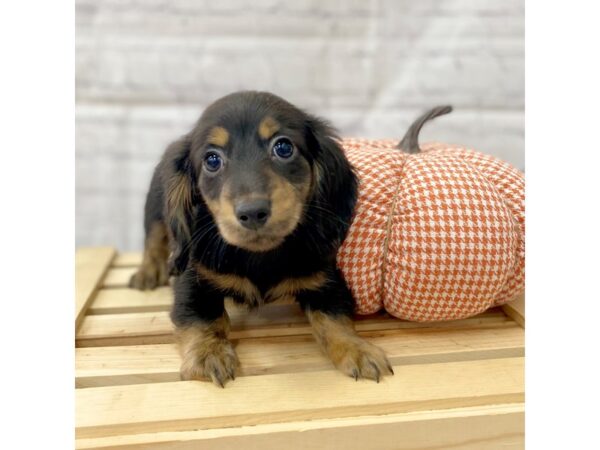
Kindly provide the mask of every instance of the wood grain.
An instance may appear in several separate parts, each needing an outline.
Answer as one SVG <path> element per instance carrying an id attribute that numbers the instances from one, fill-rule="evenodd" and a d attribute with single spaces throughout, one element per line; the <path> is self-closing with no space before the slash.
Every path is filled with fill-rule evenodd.
<path id="1" fill-rule="evenodd" d="M 341 419 L 325 419 L 261 425 L 189 431 L 149 433 L 78 439 L 75 446 L 79 449 L 160 450 L 197 450 L 210 449 L 229 450 L 252 449 L 329 450 L 335 448 L 350 450 L 376 449 L 381 450 L 520 450 L 524 448 L 524 405 L 517 403 L 392 414 L 376 416 L 364 416 Z"/>
<path id="2" fill-rule="evenodd" d="M 76 389 L 76 438 L 89 438 L 125 434 L 219 428 L 225 425 L 235 427 L 313 419 L 342 418 L 360 415 L 380 415 L 406 412 L 524 402 L 524 358 L 504 358 L 498 359 L 417 365 L 395 366 L 395 376 L 385 378 L 378 384 L 362 380 L 357 382 L 333 370 L 302 373 L 291 373 L 239 378 L 222 389 L 210 383 L 195 381 Z"/>
<path id="3" fill-rule="evenodd" d="M 419 328 L 359 333 L 366 339 L 384 350 L 392 364 L 400 365 L 524 356 L 524 331 L 516 324 L 510 327 L 490 328 L 465 327 L 461 328 Z M 174 344 L 154 345 L 76 348 L 76 387 L 88 387 L 173 381 L 179 381 L 180 358 Z M 322 354 L 312 336 L 242 339 L 233 342 L 242 364 L 237 376 L 254 376 L 266 374 L 307 372 L 332 368 L 331 362 Z"/>
<path id="4" fill-rule="evenodd" d="M 75 263 L 76 275 L 75 280 L 76 284 L 75 307 L 75 328 L 77 331 L 83 320 L 87 309 L 91 303 L 116 253 L 114 249 L 109 247 L 100 247 L 96 248 L 84 248 L 76 250 Z"/>
<path id="5" fill-rule="evenodd" d="M 99 290 L 93 302 L 88 309 L 87 314 L 93 315 L 106 314 L 121 314 L 126 313 L 149 312 L 169 311 L 173 302 L 173 292 L 170 287 L 164 286 L 153 290 L 141 291 L 129 288 L 108 288 Z M 288 304 L 294 304 L 293 298 L 287 297 L 276 302 L 277 305 Z M 232 299 L 226 298 L 226 305 L 233 305 Z"/>
<path id="6" fill-rule="evenodd" d="M 510 302 L 502 306 L 502 310 L 510 317 L 522 327 L 525 328 L 525 294 L 523 293 Z"/>
<path id="7" fill-rule="evenodd" d="M 143 257 L 143 254 L 140 252 L 122 252 L 124 253 L 119 253 L 113 262 L 113 267 L 136 267 L 141 265 Z"/>
<path id="8" fill-rule="evenodd" d="M 434 450 L 524 449 L 524 384 L 523 380 L 524 330 L 524 304 L 519 299 L 466 320 L 431 323 L 412 323 L 381 314 L 356 317 L 357 333 L 385 350 L 397 374 L 379 382 L 355 381 L 336 371 L 315 345 L 307 319 L 295 303 L 274 303 L 252 312 L 226 301 L 232 324 L 231 336 L 242 364 L 237 379 L 223 390 L 205 382 L 179 382 L 179 356 L 172 342 L 172 325 L 168 316 L 173 294 L 169 286 L 143 293 L 125 287 L 142 258 L 138 252 L 115 256 L 112 249 L 90 249 L 82 261 L 86 293 L 76 337 L 76 447 L 83 449 L 209 449 L 276 448 L 297 449 L 364 448 Z"/>
<path id="9" fill-rule="evenodd" d="M 173 303 L 173 293 L 170 287 L 164 286 L 151 291 L 141 291 L 134 289 L 126 288 L 100 289 L 94 301 L 88 310 L 88 314 L 114 314 L 140 312 L 145 312 L 168 311 Z"/>
<path id="10" fill-rule="evenodd" d="M 103 288 L 123 288 L 128 286 L 129 280 L 132 275 L 137 271 L 137 266 L 131 266 L 129 267 L 114 267 L 109 270 L 106 276 L 102 285 Z"/>
<path id="11" fill-rule="evenodd" d="M 144 313 L 93 315 L 86 316 L 77 334 L 76 345 L 79 347 L 173 343 L 173 327 L 167 312 L 148 312 Z M 228 308 L 232 326 L 232 331 L 230 335 L 232 339 L 273 336 L 312 335 L 312 330 L 305 316 L 296 304 L 272 304 L 255 311 L 249 311 L 239 307 Z M 498 309 L 493 309 L 475 317 L 454 321 L 440 322 L 432 324 L 403 321 L 386 315 L 358 316 L 354 325 L 358 331 L 372 331 L 424 327 L 451 328 L 469 325 L 486 326 L 511 326 L 514 322 Z"/>

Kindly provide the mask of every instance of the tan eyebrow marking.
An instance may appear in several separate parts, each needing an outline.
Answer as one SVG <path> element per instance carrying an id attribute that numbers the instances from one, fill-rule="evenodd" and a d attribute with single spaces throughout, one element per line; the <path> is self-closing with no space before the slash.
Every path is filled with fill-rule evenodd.
<path id="1" fill-rule="evenodd" d="M 260 122 L 258 130 L 259 136 L 263 139 L 268 139 L 274 135 L 280 128 L 280 124 L 276 120 L 269 116 L 267 116 Z"/>
<path id="2" fill-rule="evenodd" d="M 228 131 L 224 128 L 220 126 L 214 126 L 210 131 L 207 139 L 209 144 L 215 145 L 221 147 L 225 147 L 227 144 L 229 139 L 229 135 Z"/>

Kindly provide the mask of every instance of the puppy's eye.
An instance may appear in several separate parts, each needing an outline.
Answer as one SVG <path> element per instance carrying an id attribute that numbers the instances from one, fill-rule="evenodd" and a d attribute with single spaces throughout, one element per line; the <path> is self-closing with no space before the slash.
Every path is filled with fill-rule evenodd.
<path id="1" fill-rule="evenodd" d="M 222 159 L 220 155 L 214 152 L 208 152 L 204 158 L 204 167 L 210 172 L 216 172 L 222 167 L 223 163 Z"/>
<path id="2" fill-rule="evenodd" d="M 287 138 L 279 138 L 272 146 L 272 151 L 275 156 L 280 159 L 288 159 L 292 157 L 295 149 L 293 143 Z"/>

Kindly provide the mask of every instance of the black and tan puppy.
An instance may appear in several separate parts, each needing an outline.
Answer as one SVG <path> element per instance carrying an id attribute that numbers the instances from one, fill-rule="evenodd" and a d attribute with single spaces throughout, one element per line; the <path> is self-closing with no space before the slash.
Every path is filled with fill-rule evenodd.
<path id="1" fill-rule="evenodd" d="M 308 114 L 271 93 L 241 92 L 224 97 L 208 107 L 192 131 L 169 146 L 154 173 L 145 207 L 146 242 L 142 267 L 131 279 L 131 286 L 142 290 L 166 284 L 170 273 L 175 275 L 175 300 L 171 315 L 182 357 L 181 374 L 183 379 L 210 379 L 222 386 L 229 379 L 234 379 L 239 361 L 228 338 L 229 324 L 223 297 L 232 297 L 238 302 L 256 306 L 285 297 L 293 297 L 306 313 L 320 347 L 338 368 L 350 377 L 376 379 L 393 371 L 382 350 L 357 336 L 352 326 L 353 298 L 336 264 L 336 253 L 348 230 L 357 196 L 357 180 L 337 141 L 335 132 L 326 122 Z"/>

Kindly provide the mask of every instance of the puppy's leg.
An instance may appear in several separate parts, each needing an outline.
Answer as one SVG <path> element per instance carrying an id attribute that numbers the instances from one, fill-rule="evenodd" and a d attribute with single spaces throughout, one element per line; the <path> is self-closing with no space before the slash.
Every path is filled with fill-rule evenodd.
<path id="1" fill-rule="evenodd" d="M 129 286 L 140 290 L 151 289 L 168 284 L 169 276 L 167 264 L 167 260 L 169 255 L 168 240 L 166 226 L 162 220 L 157 220 L 151 224 L 146 235 L 144 252 L 142 264 L 136 273 L 130 279 Z"/>
<path id="2" fill-rule="evenodd" d="M 367 378 L 379 382 L 380 378 L 387 374 L 393 374 L 392 368 L 385 354 L 381 349 L 358 336 L 352 325 L 353 300 L 350 292 L 337 268 L 334 274 L 325 286 L 318 291 L 303 291 L 297 295 L 297 299 L 305 311 L 312 326 L 314 336 L 322 350 L 332 361 L 335 366 L 345 374 L 354 378 Z"/>
<path id="3" fill-rule="evenodd" d="M 158 286 L 168 284 L 169 276 L 167 261 L 169 254 L 169 248 L 167 230 L 163 215 L 163 211 L 164 199 L 160 173 L 162 169 L 159 163 L 154 172 L 146 198 L 144 213 L 145 245 L 142 266 L 130 279 L 129 286 L 140 290 L 153 289 Z"/>
<path id="4" fill-rule="evenodd" d="M 384 353 L 381 349 L 359 337 L 354 331 L 351 320 L 348 316 L 308 310 L 307 315 L 313 329 L 313 333 L 321 348 L 339 370 L 355 379 L 364 378 L 372 379 L 378 382 L 382 376 L 393 373 L 391 366 Z"/>
<path id="5" fill-rule="evenodd" d="M 235 372 L 240 363 L 231 342 L 227 338 L 230 326 L 228 317 L 224 307 L 224 298 L 222 293 L 216 290 L 199 278 L 193 269 L 189 269 L 175 280 L 175 302 L 170 316 L 175 326 L 175 335 L 182 360 L 180 372 L 182 380 L 203 379 L 210 379 L 217 385 L 222 387 L 230 379 L 235 379 Z"/>

